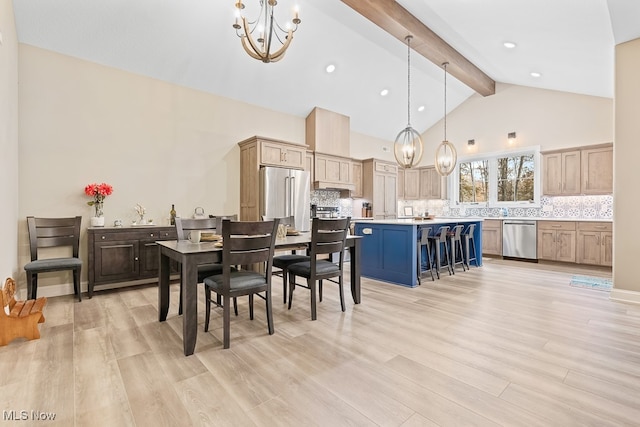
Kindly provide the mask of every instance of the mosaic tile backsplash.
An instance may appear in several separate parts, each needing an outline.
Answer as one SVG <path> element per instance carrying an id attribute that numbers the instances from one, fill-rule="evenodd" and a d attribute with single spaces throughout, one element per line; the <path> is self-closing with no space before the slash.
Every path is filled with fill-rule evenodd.
<path id="1" fill-rule="evenodd" d="M 540 200 L 541 207 L 527 207 L 507 208 L 505 216 L 502 208 L 488 208 L 484 206 L 472 207 L 450 207 L 450 200 L 438 200 L 398 201 L 398 212 L 403 212 L 405 206 L 411 206 L 415 215 L 427 213 L 439 216 L 500 218 L 500 217 L 523 218 L 592 219 L 613 220 L 613 195 L 599 195 L 597 196 L 560 196 L 556 197 L 542 196 Z M 311 203 L 320 206 L 339 207 L 339 213 L 344 216 L 361 217 L 362 199 L 341 199 L 339 191 L 317 190 L 311 193 Z"/>

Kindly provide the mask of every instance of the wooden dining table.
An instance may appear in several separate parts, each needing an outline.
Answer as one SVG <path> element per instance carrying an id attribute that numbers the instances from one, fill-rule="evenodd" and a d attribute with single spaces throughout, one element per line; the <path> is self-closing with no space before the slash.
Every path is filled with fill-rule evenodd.
<path id="1" fill-rule="evenodd" d="M 208 242 L 192 243 L 188 240 L 169 240 L 165 241 L 157 241 L 160 256 L 159 269 L 158 301 L 159 321 L 163 323 L 167 318 L 170 300 L 169 284 L 171 271 L 170 264 L 171 260 L 178 262 L 181 266 L 181 281 L 183 317 L 183 344 L 185 356 L 193 355 L 195 349 L 198 323 L 197 318 L 197 273 L 198 265 L 218 262 L 222 261 L 222 248 L 215 242 Z M 355 304 L 359 304 L 361 300 L 360 282 L 361 266 L 361 236 L 347 236 L 346 246 L 350 253 L 350 281 L 352 298 Z M 275 250 L 282 250 L 297 246 L 308 245 L 311 241 L 311 232 L 303 232 L 296 236 L 288 236 L 282 239 L 276 239 Z"/>

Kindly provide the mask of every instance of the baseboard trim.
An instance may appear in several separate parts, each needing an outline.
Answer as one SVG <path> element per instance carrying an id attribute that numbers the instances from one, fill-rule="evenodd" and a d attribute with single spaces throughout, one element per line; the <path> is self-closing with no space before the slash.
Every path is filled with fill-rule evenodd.
<path id="1" fill-rule="evenodd" d="M 620 302 L 631 303 L 636 304 L 640 304 L 640 292 L 618 289 L 613 288 L 611 291 L 610 296 L 610 300 Z"/>
<path id="2" fill-rule="evenodd" d="M 71 283 L 53 285 L 39 286 L 37 292 L 39 297 L 43 296 L 49 298 L 70 295 L 74 295 L 74 289 L 72 281 Z M 152 278 L 150 279 L 142 279 L 135 281 L 112 283 L 98 286 L 94 288 L 94 294 L 96 294 L 103 290 L 116 289 L 121 288 L 148 284 L 149 285 L 157 285 L 157 279 Z M 81 290 L 83 298 L 88 298 L 88 282 L 81 282 Z M 172 282 L 179 279 L 179 275 L 173 275 L 169 278 Z M 22 298 L 26 299 L 26 288 L 21 291 Z"/>

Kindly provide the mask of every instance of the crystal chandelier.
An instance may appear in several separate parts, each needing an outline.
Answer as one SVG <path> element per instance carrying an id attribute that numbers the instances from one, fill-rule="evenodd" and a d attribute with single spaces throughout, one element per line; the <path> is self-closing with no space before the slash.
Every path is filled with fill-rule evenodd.
<path id="1" fill-rule="evenodd" d="M 436 151 L 435 160 L 435 166 L 438 173 L 442 176 L 447 176 L 452 173 L 456 165 L 457 159 L 457 153 L 454 145 L 447 140 L 446 131 L 447 133 L 447 119 L 446 96 L 447 67 L 448 62 L 442 64 L 445 72 L 444 75 L 444 139 L 438 147 Z"/>
<path id="2" fill-rule="evenodd" d="M 293 38 L 293 34 L 301 22 L 299 18 L 297 7 L 294 12 L 294 16 L 291 22 L 287 22 L 284 28 L 278 23 L 274 15 L 274 9 L 278 2 L 275 0 L 259 0 L 260 8 L 260 15 L 253 21 L 249 21 L 246 17 L 242 15 L 242 11 L 245 7 L 242 0 L 238 0 L 235 4 L 236 10 L 236 19 L 233 26 L 236 30 L 237 35 L 241 38 L 242 45 L 246 52 L 253 58 L 266 63 L 279 61 L 283 57 Z"/>
<path id="3" fill-rule="evenodd" d="M 408 57 L 407 61 L 408 65 L 408 94 L 407 111 L 408 119 L 406 128 L 399 132 L 394 143 L 394 154 L 398 165 L 404 168 L 410 168 L 419 164 L 423 154 L 423 143 L 419 133 L 410 125 L 410 81 L 410 51 L 411 53 L 410 43 L 413 36 L 409 35 L 405 39 L 407 42 Z"/>

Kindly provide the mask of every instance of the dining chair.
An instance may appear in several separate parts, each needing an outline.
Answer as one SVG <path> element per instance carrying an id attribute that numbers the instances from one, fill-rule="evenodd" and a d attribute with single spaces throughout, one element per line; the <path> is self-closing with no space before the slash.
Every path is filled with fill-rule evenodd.
<path id="1" fill-rule="evenodd" d="M 79 254 L 79 245 L 82 216 L 63 218 L 38 218 L 28 215 L 27 220 L 31 261 L 24 266 L 27 277 L 27 294 L 29 299 L 37 300 L 38 275 L 42 273 L 71 270 L 73 275 L 74 292 L 78 297 L 78 301 L 81 301 L 81 285 L 80 281 L 82 264 Z M 61 257 L 43 257 L 44 253 L 51 248 L 71 248 L 71 256 Z"/>
<path id="2" fill-rule="evenodd" d="M 338 284 L 342 311 L 345 311 L 343 280 L 343 270 L 345 253 L 344 249 L 350 221 L 350 217 L 346 218 L 332 219 L 313 218 L 312 222 L 311 241 L 309 252 L 309 260 L 288 265 L 289 279 L 289 297 L 288 308 L 291 309 L 294 289 L 298 286 L 310 290 L 311 310 L 311 320 L 317 320 L 316 285 L 317 281 L 322 296 L 322 285 L 324 278 Z M 332 262 L 328 259 L 318 259 L 318 255 L 339 253 L 338 262 Z M 306 285 L 296 283 L 296 276 L 303 277 L 308 281 Z"/>
<path id="3" fill-rule="evenodd" d="M 274 256 L 273 266 L 279 270 L 274 270 L 272 274 L 275 276 L 281 277 L 283 282 L 283 304 L 287 304 L 288 277 L 288 266 L 294 263 L 310 260 L 309 256 L 295 253 L 296 250 L 307 250 L 307 245 L 293 245 L 289 247 L 279 247 L 278 251 L 282 250 L 289 253 Z M 289 227 L 295 227 L 295 217 L 293 216 L 279 218 L 279 224 Z M 272 220 L 275 218 L 271 218 L 263 216 L 263 220 Z"/>
<path id="4" fill-rule="evenodd" d="M 250 317 L 253 321 L 253 296 L 256 295 L 265 300 L 268 331 L 270 335 L 274 333 L 271 286 L 272 266 L 278 220 L 249 222 L 224 220 L 222 222 L 223 247 L 222 252 L 222 272 L 204 279 L 205 287 L 221 296 L 223 300 L 223 345 L 226 350 L 230 345 L 230 299 L 245 295 L 249 296 Z M 205 331 L 208 331 L 210 316 L 211 302 L 208 298 L 206 306 Z M 256 271 L 250 268 L 256 264 L 264 266 Z M 247 266 L 247 269 L 234 269 L 233 266 Z"/>
<path id="5" fill-rule="evenodd" d="M 190 231 L 197 230 L 219 234 L 221 220 L 215 217 L 192 219 L 176 217 L 175 222 L 177 237 L 178 240 L 188 240 Z M 218 263 L 207 264 L 199 265 L 197 275 L 198 279 L 198 283 L 202 283 L 206 277 L 222 272 L 222 264 Z M 178 313 L 182 315 L 182 299 L 180 296 L 179 303 L 179 309 Z M 238 314 L 236 298 L 234 300 L 234 312 L 237 317 Z M 210 294 L 205 285 L 205 298 L 211 298 Z M 216 302 L 221 305 L 221 299 Z M 179 294 L 182 295 L 182 287 Z"/>

